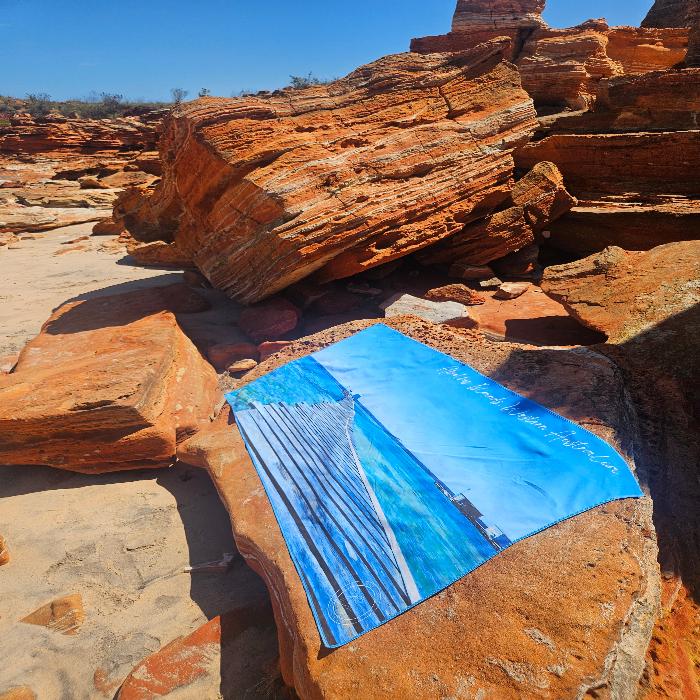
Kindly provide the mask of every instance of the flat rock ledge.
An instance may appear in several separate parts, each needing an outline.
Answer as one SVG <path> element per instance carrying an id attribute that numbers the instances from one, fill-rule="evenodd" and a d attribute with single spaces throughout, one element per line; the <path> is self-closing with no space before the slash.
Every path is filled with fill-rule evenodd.
<path id="1" fill-rule="evenodd" d="M 265 493 L 227 408 L 212 426 L 179 446 L 178 457 L 208 468 L 230 516 L 237 546 L 251 567 L 263 577 L 271 595 L 278 629 L 283 679 L 303 698 L 467 697 L 472 698 L 575 698 L 588 696 L 635 699 L 652 630 L 658 614 L 660 589 L 656 539 L 650 498 L 612 502 L 566 521 L 515 545 L 452 586 L 385 625 L 334 651 L 323 648 L 303 589 Z M 625 456 L 634 452 L 636 424 L 618 369 L 608 358 L 588 349 L 541 348 L 488 341 L 473 331 L 450 329 L 408 315 L 386 320 L 387 325 L 468 363 L 509 387 L 582 424 L 611 443 Z M 361 330 L 372 322 L 352 322 L 291 343 L 245 376 L 248 381 Z"/>

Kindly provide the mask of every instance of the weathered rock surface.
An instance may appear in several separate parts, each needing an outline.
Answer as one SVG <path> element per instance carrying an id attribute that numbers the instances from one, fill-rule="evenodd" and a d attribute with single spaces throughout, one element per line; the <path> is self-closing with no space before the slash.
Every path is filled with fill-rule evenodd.
<path id="1" fill-rule="evenodd" d="M 280 697 L 281 684 L 277 670 L 276 633 L 268 599 L 214 618 L 187 636 L 173 641 L 138 664 L 122 685 L 117 696 L 118 700 L 148 700 L 165 697 L 235 698 L 268 699 Z"/>
<path id="2" fill-rule="evenodd" d="M 633 250 L 646 250 L 660 244 L 695 238 L 700 214 L 700 180 L 697 176 L 700 159 L 700 133 L 694 116 L 700 108 L 700 69 L 687 69 L 611 79 L 606 82 L 593 112 L 560 116 L 543 120 L 542 133 L 545 137 L 523 148 L 517 155 L 518 166 L 525 168 L 545 158 L 556 163 L 564 175 L 567 186 L 579 199 L 577 206 L 548 227 L 552 245 L 571 254 L 587 255 L 614 244 Z"/>
<path id="3" fill-rule="evenodd" d="M 649 500 L 615 502 L 569 520 L 515 545 L 453 586 L 382 627 L 329 654 L 324 651 L 302 587 L 256 473 L 227 411 L 221 415 L 211 430 L 193 437 L 230 514 L 236 542 L 251 566 L 262 575 L 271 592 L 278 627 L 283 677 L 302 697 L 425 698 L 466 696 L 512 698 L 571 697 L 584 696 L 590 689 L 622 698 L 634 698 L 658 604 L 658 573 Z M 472 333 L 449 329 L 408 317 L 388 321 L 393 327 L 469 363 L 500 381 L 590 428 L 628 454 L 633 448 L 634 424 L 617 369 L 605 356 L 589 351 L 539 350 L 503 343 L 491 343 Z M 246 376 L 246 381 L 366 327 L 367 322 L 341 326 L 290 345 Z"/>
<path id="4" fill-rule="evenodd" d="M 115 207 L 115 214 L 138 240 L 174 239 L 215 286 L 244 302 L 257 301 L 311 274 L 324 281 L 345 277 L 413 252 L 460 231 L 464 225 L 485 215 L 506 198 L 513 180 L 512 149 L 528 141 L 534 126 L 534 110 L 514 67 L 501 58 L 507 43 L 496 40 L 457 55 L 401 54 L 380 59 L 328 85 L 231 100 L 206 98 L 185 105 L 166 120 L 162 148 L 163 180 L 152 196 L 124 196 Z"/>
<path id="5" fill-rule="evenodd" d="M 427 299 L 434 301 L 454 301 L 468 306 L 483 304 L 485 301 L 485 297 L 477 292 L 462 284 L 451 284 L 440 287 L 431 289 L 425 295 Z"/>
<path id="6" fill-rule="evenodd" d="M 240 329 L 256 343 L 278 340 L 296 328 L 301 315 L 299 309 L 289 301 L 281 297 L 275 297 L 244 309 L 240 315 L 238 323 Z"/>
<path id="7" fill-rule="evenodd" d="M 10 559 L 10 555 L 8 547 L 5 538 L 0 535 L 0 566 L 9 563 Z"/>
<path id="8" fill-rule="evenodd" d="M 693 697 L 697 691 L 697 650 L 700 643 L 700 631 L 685 622 L 693 607 L 682 604 L 685 593 L 696 600 L 700 594 L 700 545 L 694 533 L 700 532 L 700 484 L 696 473 L 700 458 L 700 434 L 698 396 L 700 392 L 700 363 L 696 344 L 700 329 L 700 240 L 663 245 L 646 252 L 629 253 L 615 247 L 569 265 L 549 268 L 543 280 L 543 289 L 563 302 L 583 323 L 607 333 L 611 343 L 600 348 L 621 367 L 640 418 L 640 448 L 636 460 L 648 475 L 660 547 L 660 562 L 669 585 L 675 589 L 665 614 L 655 632 L 656 644 L 650 649 L 648 683 L 653 688 L 682 688 L 678 697 Z M 665 641 L 664 649 L 659 649 L 658 640 Z"/>
<path id="9" fill-rule="evenodd" d="M 689 27 L 691 20 L 691 12 L 696 0 L 655 0 L 653 5 L 641 23 L 643 27 L 665 28 L 668 27 Z"/>
<path id="10" fill-rule="evenodd" d="M 617 247 L 610 247 L 600 253 L 573 263 L 547 268 L 541 284 L 547 293 L 566 305 L 583 324 L 595 330 L 606 334 L 611 342 L 619 344 L 656 327 L 662 322 L 693 307 L 700 303 L 700 241 L 688 241 L 659 246 L 647 252 L 629 252 Z"/>
<path id="11" fill-rule="evenodd" d="M 669 68 L 684 60 L 688 43 L 688 29 L 609 27 L 604 20 L 592 20 L 568 29 L 550 29 L 540 16 L 544 2 L 500 3 L 468 2 L 458 4 L 451 32 L 446 35 L 414 39 L 411 44 L 412 51 L 427 53 L 466 50 L 481 42 L 503 35 L 510 37 L 512 44 L 511 59 L 520 69 L 523 86 L 539 108 L 589 109 L 595 103 L 600 82 L 608 78 Z M 510 13 L 505 15 L 500 11 L 510 5 Z"/>
<path id="12" fill-rule="evenodd" d="M 158 136 L 158 121 L 133 117 L 125 117 L 113 119 L 70 119 L 56 115 L 36 119 L 27 114 L 11 116 L 9 126 L 0 126 L 0 152 L 32 154 L 62 150 L 88 153 L 101 151 L 140 150 L 145 146 L 152 151 L 155 147 Z"/>
<path id="13" fill-rule="evenodd" d="M 566 190 L 562 176 L 556 166 L 549 162 L 539 162 L 516 184 L 503 206 L 507 207 L 477 222 L 467 225 L 463 230 L 416 255 L 419 260 L 427 264 L 445 264 L 471 266 L 483 265 L 532 245 L 536 242 L 538 233 L 570 209 L 577 201 Z"/>
<path id="14" fill-rule="evenodd" d="M 176 286 L 64 304 L 45 324 L 41 333 L 24 348 L 12 374 L 0 376 L 0 464 L 44 465 L 84 472 L 102 472 L 168 466 L 174 461 L 176 444 L 206 424 L 220 397 L 214 370 L 205 362 L 179 327 L 174 315 L 168 309 L 187 312 L 200 311 L 209 304 L 187 287 Z"/>

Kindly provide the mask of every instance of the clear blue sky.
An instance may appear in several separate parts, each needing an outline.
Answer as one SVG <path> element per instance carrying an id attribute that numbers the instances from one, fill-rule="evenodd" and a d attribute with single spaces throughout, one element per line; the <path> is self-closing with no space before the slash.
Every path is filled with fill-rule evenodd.
<path id="1" fill-rule="evenodd" d="M 328 78 L 345 74 L 362 64 L 386 54 L 408 50 L 411 37 L 448 32 L 456 0 L 0 0 L 0 94 L 22 96 L 30 92 L 47 92 L 55 99 L 87 96 L 91 91 L 120 93 L 129 98 L 168 99 L 171 87 L 184 87 L 193 95 L 203 86 L 215 94 L 227 96 L 242 90 L 270 89 L 286 85 L 290 74 L 313 73 Z M 590 0 L 584 4 L 574 0 L 549 0 L 545 18 L 554 26 L 570 26 L 589 18 L 606 16 L 611 24 L 639 24 L 652 0 Z"/>

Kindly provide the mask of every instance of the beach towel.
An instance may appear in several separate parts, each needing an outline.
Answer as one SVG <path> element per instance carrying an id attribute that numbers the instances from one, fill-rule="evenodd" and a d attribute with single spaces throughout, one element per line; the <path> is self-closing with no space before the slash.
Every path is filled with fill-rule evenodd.
<path id="1" fill-rule="evenodd" d="M 227 395 L 243 440 L 266 491 L 326 647 L 336 648 L 387 622 L 471 572 L 513 544 L 567 518 L 613 500 L 643 495 L 625 460 L 605 441 L 565 418 L 513 392 L 466 365 L 380 323 L 309 356 L 294 361 Z"/>

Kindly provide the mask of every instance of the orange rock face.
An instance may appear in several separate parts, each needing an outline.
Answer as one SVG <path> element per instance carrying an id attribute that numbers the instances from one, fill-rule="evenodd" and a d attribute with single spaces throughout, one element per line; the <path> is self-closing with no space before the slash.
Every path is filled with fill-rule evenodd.
<path id="1" fill-rule="evenodd" d="M 0 152 L 11 153 L 36 154 L 41 152 L 60 151 L 92 152 L 110 150 L 141 150 L 145 147 L 154 150 L 158 137 L 157 122 L 131 117 L 125 117 L 114 119 L 70 119 L 56 115 L 36 119 L 27 114 L 11 116 L 9 126 L 0 127 Z"/>
<path id="2" fill-rule="evenodd" d="M 185 292 L 183 296 L 176 287 L 69 303 L 56 310 L 39 335 L 25 347 L 12 374 L 0 376 L 0 464 L 44 465 L 87 473 L 170 466 L 174 459 L 176 444 L 206 424 L 220 397 L 215 373 L 180 329 L 174 315 L 165 309 L 201 310 Z"/>
<path id="3" fill-rule="evenodd" d="M 535 165 L 530 172 L 515 184 L 511 193 L 504 204 L 505 208 L 478 222 L 468 225 L 460 232 L 420 253 L 417 257 L 424 263 L 446 263 L 454 265 L 483 265 L 520 250 L 535 243 L 537 234 L 569 210 L 577 202 L 566 190 L 562 176 L 556 166 L 549 162 L 540 162 Z"/>
<path id="4" fill-rule="evenodd" d="M 539 15 L 544 2 L 503 2 L 503 6 L 511 6 L 511 12 L 504 16 L 498 7 L 481 2 L 465 2 L 458 5 L 451 32 L 446 35 L 413 39 L 411 50 L 421 53 L 464 50 L 503 34 L 512 40 L 511 60 L 520 68 L 523 86 L 540 108 L 554 108 L 589 109 L 595 102 L 600 82 L 607 78 L 670 68 L 684 59 L 688 45 L 688 30 L 621 27 L 610 28 L 604 20 L 591 20 L 570 29 L 550 29 Z"/>
<path id="5" fill-rule="evenodd" d="M 649 501 L 617 502 L 560 524 L 522 542 L 447 589 L 385 625 L 330 653 L 325 653 L 303 589 L 254 468 L 226 410 L 209 431 L 202 432 L 184 444 L 196 443 L 230 515 L 238 548 L 251 566 L 263 577 L 271 593 L 279 634 L 282 674 L 302 698 L 391 698 L 482 697 L 507 698 L 578 697 L 591 688 L 614 697 L 634 697 L 658 604 L 658 574 Z M 601 355 L 488 342 L 473 333 L 448 329 L 408 317 L 387 320 L 390 325 L 463 360 L 550 407 L 585 424 L 615 444 L 631 446 L 632 419 L 627 415 L 617 369 Z M 246 376 L 246 381 L 366 327 L 366 321 L 340 326 L 290 345 Z"/>
<path id="6" fill-rule="evenodd" d="M 131 197 L 118 202 L 115 211 L 135 238 L 173 237 L 213 284 L 244 303 L 259 300 L 311 274 L 324 281 L 348 276 L 423 248 L 460 230 L 465 224 L 489 213 L 509 193 L 513 171 L 512 149 L 528 141 L 535 125 L 533 105 L 521 87 L 517 70 L 501 58 L 507 44 L 495 41 L 455 56 L 404 54 L 383 58 L 331 84 L 240 99 L 203 99 L 185 105 L 167 120 L 161 145 L 164 165 L 162 183 L 151 198 Z"/>

